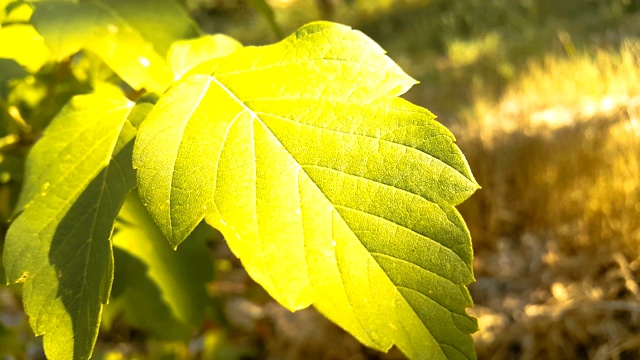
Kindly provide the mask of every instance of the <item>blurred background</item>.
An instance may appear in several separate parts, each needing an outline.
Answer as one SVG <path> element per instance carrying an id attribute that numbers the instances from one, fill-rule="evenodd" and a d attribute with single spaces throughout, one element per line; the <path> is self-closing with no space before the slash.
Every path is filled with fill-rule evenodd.
<path id="1" fill-rule="evenodd" d="M 187 8 L 206 33 L 226 33 L 248 46 L 272 43 L 309 21 L 324 19 L 344 23 L 364 32 L 378 42 L 407 73 L 421 82 L 405 95 L 406 99 L 430 109 L 454 134 L 482 188 L 459 208 L 473 236 L 476 280 L 470 288 L 476 307 L 468 311 L 478 318 L 480 330 L 473 335 L 479 359 L 640 359 L 640 67 L 640 0 L 267 0 L 187 0 Z M 311 309 L 292 314 L 272 301 L 248 276 L 219 239 L 212 236 L 211 246 L 217 259 L 217 274 L 209 289 L 213 302 L 207 323 L 188 343 L 162 341 L 116 317 L 104 322 L 94 358 L 217 359 L 399 359 L 403 356 L 394 349 L 385 355 L 366 348 Z M 0 344 L 29 344 L 21 356 L 31 359 L 42 357 L 40 345 L 25 326 L 24 331 L 0 337 Z M 5 316 L 20 317 L 20 301 L 3 291 L 0 298 Z"/>

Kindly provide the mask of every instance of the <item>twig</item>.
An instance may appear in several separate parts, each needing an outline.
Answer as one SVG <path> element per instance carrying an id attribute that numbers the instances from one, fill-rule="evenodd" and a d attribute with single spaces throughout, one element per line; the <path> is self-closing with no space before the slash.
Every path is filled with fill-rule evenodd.
<path id="1" fill-rule="evenodd" d="M 627 260 L 621 253 L 617 252 L 612 255 L 612 256 L 615 261 L 619 264 L 622 277 L 624 278 L 626 287 L 635 297 L 640 302 L 640 287 L 635 280 L 633 275 L 631 271 Z"/>

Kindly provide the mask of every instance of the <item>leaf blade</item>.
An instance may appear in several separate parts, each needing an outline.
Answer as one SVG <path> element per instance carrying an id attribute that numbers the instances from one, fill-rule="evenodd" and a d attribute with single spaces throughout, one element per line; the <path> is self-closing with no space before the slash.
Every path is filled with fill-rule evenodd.
<path id="1" fill-rule="evenodd" d="M 164 91 L 173 80 L 173 74 L 166 61 L 165 56 L 171 43 L 175 40 L 199 36 L 199 30 L 181 7 L 172 0 L 163 0 L 157 1 L 147 0 L 132 2 L 119 0 L 107 1 L 96 0 L 84 2 L 56 1 L 37 2 L 31 21 L 38 32 L 44 37 L 45 43 L 49 46 L 56 58 L 61 59 L 74 54 L 84 48 L 96 54 L 119 76 L 133 88 L 138 90 L 145 88 L 154 91 Z"/>
<path id="2" fill-rule="evenodd" d="M 246 47 L 197 69 L 173 87 L 159 100 L 159 106 L 142 125 L 134 153 L 134 165 L 138 170 L 138 182 L 144 202 L 173 245 L 179 244 L 191 225 L 202 218 L 223 232 L 233 252 L 242 260 L 248 273 L 285 307 L 295 310 L 312 305 L 367 345 L 385 351 L 395 343 L 411 358 L 456 356 L 475 357 L 470 335 L 476 324 L 464 311 L 472 302 L 465 285 L 473 281 L 472 253 L 468 231 L 454 207 L 479 188 L 450 132 L 435 121 L 431 113 L 396 97 L 415 83 L 368 38 L 345 27 L 328 23 L 316 23 L 305 26 L 279 44 L 263 47 Z M 433 327 L 430 317 L 439 318 L 444 330 Z M 159 173 L 172 182 L 156 182 Z M 198 193 L 182 191 L 195 187 Z M 178 208 L 164 205 L 178 202 Z M 178 129 L 168 135 L 167 128 Z M 171 154 L 162 153 L 171 146 Z M 187 95 L 198 94 L 195 100 Z"/>
<path id="3" fill-rule="evenodd" d="M 112 90 L 75 97 L 52 122 L 41 139 L 33 148 L 28 158 L 24 191 L 21 195 L 19 207 L 21 212 L 8 230 L 3 258 L 9 282 L 24 281 L 24 304 L 31 325 L 37 335 L 44 335 L 45 352 L 50 359 L 86 359 L 90 357 L 97 336 L 102 304 L 108 300 L 113 274 L 113 257 L 109 240 L 113 223 L 126 194 L 135 184 L 135 177 L 130 161 L 135 129 L 125 121 L 133 105 L 118 91 Z M 84 118 L 92 114 L 100 121 L 90 122 Z"/>

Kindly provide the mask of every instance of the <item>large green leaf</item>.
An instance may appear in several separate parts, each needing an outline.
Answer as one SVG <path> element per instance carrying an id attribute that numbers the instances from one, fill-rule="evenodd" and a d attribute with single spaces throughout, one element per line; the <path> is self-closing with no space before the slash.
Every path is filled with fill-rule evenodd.
<path id="1" fill-rule="evenodd" d="M 97 336 L 102 306 L 108 300 L 113 276 L 113 256 L 109 239 L 115 219 L 127 193 L 135 184 L 135 176 L 131 163 L 131 153 L 136 130 L 127 119 L 133 106 L 118 89 L 107 88 L 89 95 L 75 96 L 53 121 L 33 148 L 27 159 L 24 188 L 18 203 L 19 215 L 8 230 L 3 256 L 8 282 L 24 282 L 23 301 L 32 327 L 37 335 L 44 335 L 44 348 L 49 359 L 86 359 L 90 357 Z"/>
<path id="2" fill-rule="evenodd" d="M 206 309 L 210 301 L 205 288 L 206 283 L 213 279 L 213 261 L 204 241 L 215 233 L 205 224 L 189 236 L 189 241 L 176 252 L 171 248 L 160 230 L 150 217 L 135 191 L 131 191 L 120 213 L 113 238 L 113 243 L 116 250 L 115 263 L 116 267 L 113 294 L 114 299 L 125 312 L 130 322 L 138 327 L 148 330 L 158 338 L 171 340 L 188 339 L 192 332 L 202 324 Z"/>
<path id="3" fill-rule="evenodd" d="M 199 36 L 199 31 L 183 9 L 174 0 L 139 0 L 135 1 L 123 0 L 87 0 L 78 2 L 66 1 L 48 1 L 35 3 L 35 10 L 31 20 L 35 28 L 42 36 L 57 58 L 64 58 L 84 48 L 95 53 L 132 87 L 136 89 L 145 88 L 156 91 L 163 91 L 173 80 L 173 74 L 165 59 L 168 50 L 172 41 Z"/>
<path id="4" fill-rule="evenodd" d="M 450 132 L 436 122 L 430 112 L 397 97 L 415 84 L 371 39 L 344 26 L 323 22 L 306 25 L 280 43 L 262 47 L 245 47 L 224 58 L 216 59 L 195 68 L 164 95 L 142 125 L 133 153 L 141 198 L 173 246 L 177 246 L 202 218 L 222 231 L 233 252 L 241 258 L 249 274 L 279 302 L 293 311 L 312 305 L 367 345 L 385 351 L 395 343 L 410 358 L 471 358 L 475 357 L 470 333 L 476 330 L 476 321 L 465 313 L 472 302 L 465 285 L 473 281 L 471 244 L 467 228 L 454 206 L 467 199 L 478 187 Z"/>

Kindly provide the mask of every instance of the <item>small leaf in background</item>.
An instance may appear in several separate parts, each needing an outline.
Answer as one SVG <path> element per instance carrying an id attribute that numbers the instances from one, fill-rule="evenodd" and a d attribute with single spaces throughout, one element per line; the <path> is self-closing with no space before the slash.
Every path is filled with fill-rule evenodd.
<path id="1" fill-rule="evenodd" d="M 31 21 L 58 59 L 69 56 L 82 49 L 86 49 L 97 54 L 106 63 L 126 82 L 134 89 L 146 88 L 155 91 L 163 91 L 174 79 L 165 57 L 170 45 L 175 40 L 195 37 L 199 36 L 199 30 L 182 8 L 172 0 L 142 0 L 133 2 L 121 0 L 103 1 L 98 0 L 91 2 L 51 1 L 34 3 L 35 9 Z"/>
<path id="2" fill-rule="evenodd" d="M 27 158 L 23 190 L 17 207 L 19 214 L 8 230 L 3 257 L 7 280 L 12 283 L 23 282 L 23 298 L 25 310 L 36 335 L 44 335 L 44 349 L 49 359 L 88 359 L 92 353 L 98 330 L 102 306 L 108 299 L 113 277 L 113 256 L 109 239 L 114 222 L 126 195 L 135 183 L 135 176 L 130 161 L 135 128 L 126 120 L 134 104 L 127 100 L 119 89 L 106 86 L 91 94 L 74 97 L 53 121 L 32 149 Z"/>
<path id="3" fill-rule="evenodd" d="M 475 358 L 471 333 L 477 329 L 476 321 L 465 313 L 472 301 L 466 286 L 473 281 L 471 238 L 455 207 L 479 188 L 451 133 L 437 122 L 429 111 L 398 98 L 415 83 L 371 39 L 342 25 L 320 22 L 306 25 L 278 44 L 260 47 L 245 47 L 228 56 L 201 65 L 168 90 L 142 124 L 133 152 L 141 199 L 174 248 L 179 245 L 202 218 L 221 231 L 233 252 L 240 258 L 249 274 L 283 305 L 293 311 L 313 304 L 319 311 L 351 333 L 365 345 L 385 351 L 395 344 L 410 358 Z"/>
<path id="4" fill-rule="evenodd" d="M 183 40 L 174 42 L 170 48 L 167 56 L 172 69 L 174 73 L 174 78 L 178 79 L 195 66 L 205 61 L 226 56 L 242 47 L 241 43 L 231 37 L 221 34 L 203 36 L 197 39 Z"/>
<path id="5" fill-rule="evenodd" d="M 113 295 L 113 303 L 124 311 L 131 324 L 148 331 L 160 339 L 171 340 L 186 340 L 203 322 L 206 309 L 210 301 L 205 288 L 206 283 L 213 280 L 213 260 L 204 241 L 216 238 L 216 234 L 208 225 L 204 224 L 189 236 L 189 242 L 176 251 L 171 248 L 163 234 L 148 214 L 134 190 L 128 197 L 120 213 L 113 238 L 116 265 Z"/>
<path id="6" fill-rule="evenodd" d="M 0 20 L 7 22 L 0 27 L 0 59 L 9 59 L 14 60 L 32 73 L 36 72 L 49 60 L 51 53 L 42 36 L 30 24 L 26 23 L 31 16 L 33 10 L 27 3 L 19 2 L 0 2 L 1 14 L 7 17 Z M 7 77 L 3 73 L 0 68 L 0 78 Z"/>

